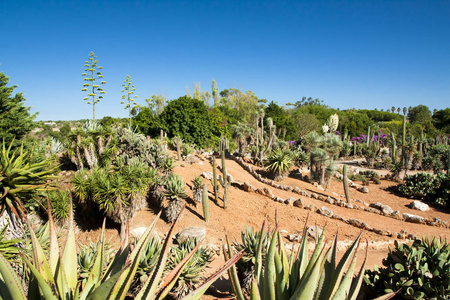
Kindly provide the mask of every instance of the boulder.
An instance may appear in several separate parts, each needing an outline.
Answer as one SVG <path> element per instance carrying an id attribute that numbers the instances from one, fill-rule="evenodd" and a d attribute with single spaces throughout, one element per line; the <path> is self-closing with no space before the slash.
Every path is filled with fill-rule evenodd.
<path id="1" fill-rule="evenodd" d="M 273 194 L 272 192 L 269 188 L 265 187 L 264 188 L 264 192 L 267 197 L 273 198 Z"/>
<path id="2" fill-rule="evenodd" d="M 430 206 L 420 201 L 415 200 L 410 203 L 410 208 L 413 209 L 421 211 L 428 211 Z"/>
<path id="3" fill-rule="evenodd" d="M 331 197 L 327 197 L 325 201 L 326 203 L 333 204 L 335 203 L 335 200 Z"/>
<path id="4" fill-rule="evenodd" d="M 190 227 L 185 229 L 181 231 L 176 234 L 176 241 L 177 239 L 178 243 L 181 243 L 185 241 L 190 238 L 194 238 L 199 239 L 204 238 L 206 234 L 206 232 L 205 228 L 196 226 L 192 227 Z"/>

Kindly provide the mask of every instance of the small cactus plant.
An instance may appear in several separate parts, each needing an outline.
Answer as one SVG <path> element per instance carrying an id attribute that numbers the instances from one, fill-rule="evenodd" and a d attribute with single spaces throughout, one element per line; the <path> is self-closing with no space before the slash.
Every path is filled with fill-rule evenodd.
<path id="1" fill-rule="evenodd" d="M 217 167 L 215 157 L 212 158 L 213 166 L 213 177 L 211 181 L 212 185 L 213 185 L 214 195 L 215 202 L 218 203 L 218 199 L 219 185 L 217 181 Z"/>
<path id="2" fill-rule="evenodd" d="M 193 198 L 196 203 L 196 204 L 201 202 L 202 201 L 203 185 L 203 181 L 201 177 L 202 176 L 196 176 L 193 181 L 192 179 L 193 187 L 192 185 L 193 194 Z"/>
<path id="3" fill-rule="evenodd" d="M 205 221 L 208 222 L 209 222 L 209 209 L 208 196 L 208 192 L 207 185 L 203 183 L 202 203 L 203 211 Z"/>
<path id="4" fill-rule="evenodd" d="M 343 169 L 343 185 L 346 199 L 347 203 L 350 203 L 349 189 L 348 186 L 347 167 L 348 166 L 344 164 Z"/>
<path id="5" fill-rule="evenodd" d="M 223 203 L 223 207 L 226 208 L 227 206 L 228 187 L 231 186 L 231 180 L 230 176 L 228 176 L 226 168 L 225 157 L 225 151 L 222 151 L 222 168 L 223 178 L 220 174 L 219 177 L 219 181 L 223 188 L 224 188 Z"/>

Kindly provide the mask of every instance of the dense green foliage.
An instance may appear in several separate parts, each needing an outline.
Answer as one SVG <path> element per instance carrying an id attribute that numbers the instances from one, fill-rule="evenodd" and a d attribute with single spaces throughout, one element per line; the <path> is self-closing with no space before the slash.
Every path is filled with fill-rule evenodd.
<path id="1" fill-rule="evenodd" d="M 0 72 L 0 130 L 1 136 L 8 146 L 12 141 L 13 143 L 12 147 L 15 148 L 19 146 L 22 138 L 34 128 L 33 120 L 36 116 L 36 114 L 31 115 L 29 111 L 30 107 L 24 107 L 25 99 L 21 92 L 13 95 L 14 90 L 17 86 L 7 86 L 9 79 L 3 72 Z"/>
<path id="2" fill-rule="evenodd" d="M 407 175 L 404 180 L 404 183 L 398 186 L 398 190 L 402 196 L 425 200 L 433 203 L 439 206 L 449 209 L 450 207 L 450 174 L 438 174 L 419 173 L 412 175 Z"/>
<path id="3" fill-rule="evenodd" d="M 405 244 L 400 244 L 395 240 L 395 249 L 391 250 L 388 255 L 383 261 L 384 268 L 375 268 L 367 271 L 364 280 L 364 289 L 374 296 L 379 296 L 385 293 L 394 292 L 400 290 L 398 294 L 404 299 L 447 299 L 450 294 L 450 246 L 447 241 L 440 239 L 436 239 L 430 240 L 425 238 L 421 240 L 415 240 L 411 245 Z"/>

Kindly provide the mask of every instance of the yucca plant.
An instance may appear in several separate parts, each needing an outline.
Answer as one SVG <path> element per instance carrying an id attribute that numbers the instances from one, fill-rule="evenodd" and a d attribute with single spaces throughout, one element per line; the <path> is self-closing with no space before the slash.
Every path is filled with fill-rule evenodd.
<path id="1" fill-rule="evenodd" d="M 271 173 L 275 181 L 280 181 L 287 177 L 293 164 L 293 157 L 291 151 L 287 149 L 283 150 L 277 149 L 270 154 L 266 163 L 266 167 Z"/>
<path id="2" fill-rule="evenodd" d="M 266 251 L 262 248 L 262 238 L 259 242 L 256 258 L 254 277 L 252 284 L 250 298 L 255 299 L 296 299 L 300 300 L 319 299 L 345 299 L 354 300 L 357 296 L 363 279 L 366 259 L 365 259 L 357 277 L 353 279 L 356 263 L 356 256 L 362 234 L 356 238 L 340 260 L 336 259 L 337 243 L 337 233 L 331 246 L 327 250 L 324 241 L 324 231 L 318 240 L 314 251 L 310 257 L 308 253 L 307 239 L 303 238 L 298 252 L 287 255 L 282 238 L 277 226 L 275 230 L 269 233 L 270 242 L 266 253 L 263 267 L 262 251 Z M 233 287 L 240 288 L 239 283 L 231 276 Z M 245 299 L 239 289 L 236 293 L 238 299 Z M 302 235 L 306 238 L 306 224 Z M 260 233 L 264 232 L 264 224 Z M 232 254 L 230 246 L 228 254 Z"/>
<path id="3" fill-rule="evenodd" d="M 4 140 L 2 144 L 2 152 L 0 156 L 0 218 L 4 218 L 4 211 L 8 214 L 11 221 L 11 227 L 20 232 L 23 232 L 22 220 L 25 215 L 24 203 L 34 204 L 43 198 L 40 192 L 54 188 L 48 181 L 57 177 L 52 176 L 56 169 L 51 160 L 45 159 L 41 161 L 32 163 L 34 159 L 31 153 L 23 150 L 23 145 L 14 151 L 11 150 L 14 140 L 6 147 Z"/>
<path id="4" fill-rule="evenodd" d="M 195 253 L 182 271 L 177 281 L 171 291 L 172 296 L 176 299 L 180 299 L 182 297 L 195 290 L 196 286 L 204 280 L 204 272 L 205 270 L 211 262 L 213 253 L 209 248 L 204 246 L 196 247 L 201 241 L 191 238 L 182 242 L 176 247 L 172 247 L 168 260 L 166 268 L 167 270 L 171 270 L 185 258 L 193 249 L 197 248 Z"/>
<path id="5" fill-rule="evenodd" d="M 154 227 L 159 215 L 148 228 L 131 251 L 128 239 L 124 240 L 105 272 L 103 268 L 105 258 L 104 223 L 94 262 L 84 286 L 78 285 L 78 271 L 74 225 L 72 211 L 69 218 L 69 228 L 65 245 L 62 255 L 60 256 L 55 227 L 52 216 L 49 210 L 50 238 L 50 250 L 47 257 L 33 232 L 31 231 L 31 239 L 33 243 L 33 260 L 23 257 L 33 276 L 28 289 L 28 298 L 34 299 L 125 299 L 135 275 L 144 247 L 149 241 L 151 232 Z M 195 253 L 200 244 L 188 255 L 169 273 L 162 279 L 163 273 L 167 258 L 174 227 L 172 226 L 168 233 L 157 262 L 155 270 L 145 283 L 135 299 L 164 299 L 174 285 L 179 275 Z M 0 294 L 3 299 L 12 299 L 16 300 L 27 299 L 27 295 L 21 286 L 19 278 L 3 255 L 0 255 Z M 225 263 L 221 268 L 194 291 L 182 299 L 198 299 L 215 280 L 242 256 L 242 252 Z"/>
<path id="6" fill-rule="evenodd" d="M 196 203 L 200 203 L 202 201 L 203 191 L 203 181 L 200 175 L 196 177 L 192 181 L 193 198 Z"/>
<path id="7" fill-rule="evenodd" d="M 176 174 L 172 173 L 166 180 L 165 189 L 166 189 L 165 196 L 167 203 L 165 209 L 165 215 L 168 222 L 171 223 L 177 218 L 181 211 L 181 210 L 185 203 L 183 199 L 187 197 L 185 190 L 185 184 L 181 178 Z"/>
<path id="8" fill-rule="evenodd" d="M 162 162 L 160 167 L 165 177 L 172 173 L 173 170 L 175 166 L 175 162 L 173 157 L 166 157 L 162 159 Z"/>
<path id="9" fill-rule="evenodd" d="M 81 203 L 86 202 L 95 202 L 106 215 L 121 225 L 120 235 L 123 240 L 125 236 L 126 222 L 134 217 L 137 211 L 144 207 L 147 193 L 150 185 L 155 180 L 156 172 L 150 168 L 145 168 L 142 164 L 136 163 L 137 164 L 126 165 L 119 169 L 115 170 L 111 170 L 104 168 L 96 168 L 90 172 L 80 172 L 73 177 L 75 195 Z"/>

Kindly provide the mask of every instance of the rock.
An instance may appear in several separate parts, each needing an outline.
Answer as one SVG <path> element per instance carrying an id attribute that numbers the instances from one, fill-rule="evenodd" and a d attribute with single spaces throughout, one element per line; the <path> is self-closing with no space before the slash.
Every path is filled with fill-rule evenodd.
<path id="1" fill-rule="evenodd" d="M 300 242 L 302 240 L 302 236 L 298 234 L 289 234 L 291 235 L 287 235 L 287 239 L 292 242 Z"/>
<path id="2" fill-rule="evenodd" d="M 197 157 L 193 154 L 190 154 L 185 157 L 183 157 L 183 160 L 188 163 L 191 164 L 198 162 L 198 161 Z"/>
<path id="3" fill-rule="evenodd" d="M 410 203 L 410 208 L 422 211 L 427 211 L 429 210 L 429 206 L 426 204 L 420 201 L 415 200 Z"/>
<path id="4" fill-rule="evenodd" d="M 254 187 L 247 182 L 244 182 L 244 191 L 248 192 L 252 192 L 256 189 Z"/>
<path id="5" fill-rule="evenodd" d="M 337 220 L 346 222 L 346 221 L 342 216 L 335 214 L 333 214 L 332 219 L 336 219 Z"/>
<path id="6" fill-rule="evenodd" d="M 322 229 L 317 226 L 312 226 L 308 228 L 307 231 L 308 236 L 312 237 L 313 238 L 317 241 L 321 235 L 323 231 Z"/>
<path id="7" fill-rule="evenodd" d="M 414 223 L 425 224 L 425 218 L 424 218 L 420 216 L 407 213 L 403 213 L 403 217 L 404 221 Z"/>
<path id="8" fill-rule="evenodd" d="M 316 199 L 318 199 L 318 194 L 315 193 L 311 193 L 311 198 Z"/>
<path id="9" fill-rule="evenodd" d="M 380 235 L 387 236 L 391 236 L 392 234 L 388 231 L 379 229 L 373 228 L 373 232 Z"/>
<path id="10" fill-rule="evenodd" d="M 360 221 L 356 219 L 350 219 L 346 222 L 349 224 L 356 227 L 361 228 L 365 228 L 369 226 L 367 224 Z"/>
<path id="11" fill-rule="evenodd" d="M 327 197 L 325 195 L 319 194 L 317 199 L 321 201 L 323 201 L 327 200 Z"/>
<path id="12" fill-rule="evenodd" d="M 183 230 L 177 233 L 176 238 L 179 244 L 185 241 L 190 238 L 193 238 L 200 239 L 206 236 L 206 232 L 205 228 L 201 227 L 193 226 L 195 227 L 190 227 Z"/>
<path id="13" fill-rule="evenodd" d="M 392 208 L 387 205 L 383 205 L 382 203 L 378 202 L 374 203 L 372 203 L 368 206 L 378 209 L 382 214 L 389 216 L 393 214 L 394 212 Z"/>
<path id="14" fill-rule="evenodd" d="M 333 212 L 328 208 L 324 206 L 317 210 L 318 213 L 324 216 L 331 218 L 333 216 Z"/>
<path id="15" fill-rule="evenodd" d="M 262 188 L 256 188 L 255 191 L 255 193 L 261 195 L 265 195 L 264 189 Z"/>
<path id="16" fill-rule="evenodd" d="M 264 192 L 267 197 L 273 198 L 273 194 L 272 192 L 269 188 L 265 187 L 264 188 Z"/>
<path id="17" fill-rule="evenodd" d="M 278 197 L 275 197 L 274 201 L 281 203 L 284 203 L 284 200 L 281 198 L 277 196 Z"/>
<path id="18" fill-rule="evenodd" d="M 206 171 L 202 173 L 202 175 L 205 179 L 209 180 L 213 179 L 213 173 L 208 171 Z"/>
<path id="19" fill-rule="evenodd" d="M 366 207 L 364 210 L 368 212 L 374 213 L 377 214 L 381 214 L 381 211 L 377 209 L 370 207 Z"/>
<path id="20" fill-rule="evenodd" d="M 294 200 L 293 206 L 297 207 L 302 208 L 305 206 L 303 200 L 299 198 L 299 200 L 298 198 L 295 202 Z"/>
<path id="21" fill-rule="evenodd" d="M 130 235 L 138 239 L 142 236 L 147 229 L 146 227 L 138 227 L 130 231 Z"/>
<path id="22" fill-rule="evenodd" d="M 369 193 L 369 189 L 365 186 L 360 186 L 356 189 L 360 192 L 365 193 Z"/>
<path id="23" fill-rule="evenodd" d="M 447 228 L 448 226 L 448 222 L 435 217 L 433 217 L 433 218 L 429 223 L 429 225 L 437 227 L 442 227 Z"/>
<path id="24" fill-rule="evenodd" d="M 398 211 L 394 211 L 391 215 L 391 217 L 398 220 L 402 220 L 404 219 L 401 213 L 397 210 Z"/>
<path id="25" fill-rule="evenodd" d="M 343 205 L 347 208 L 352 209 L 354 208 L 352 204 L 350 203 L 345 203 L 347 202 L 343 203 L 346 205 Z"/>
<path id="26" fill-rule="evenodd" d="M 329 197 L 327 197 L 325 201 L 325 202 L 330 204 L 334 204 L 334 202 L 335 202 L 333 198 Z"/>
<path id="27" fill-rule="evenodd" d="M 294 187 L 293 190 L 294 193 L 300 194 L 302 191 L 299 187 Z"/>
<path id="28" fill-rule="evenodd" d="M 285 204 L 290 205 L 292 206 L 293 204 L 296 200 L 295 198 L 291 197 L 287 198 L 284 202 Z"/>
<path id="29" fill-rule="evenodd" d="M 286 185 L 285 190 L 289 192 L 293 191 L 294 188 L 291 186 L 287 186 Z"/>
<path id="30" fill-rule="evenodd" d="M 311 211 L 317 211 L 318 207 L 312 204 L 304 208 Z"/>

